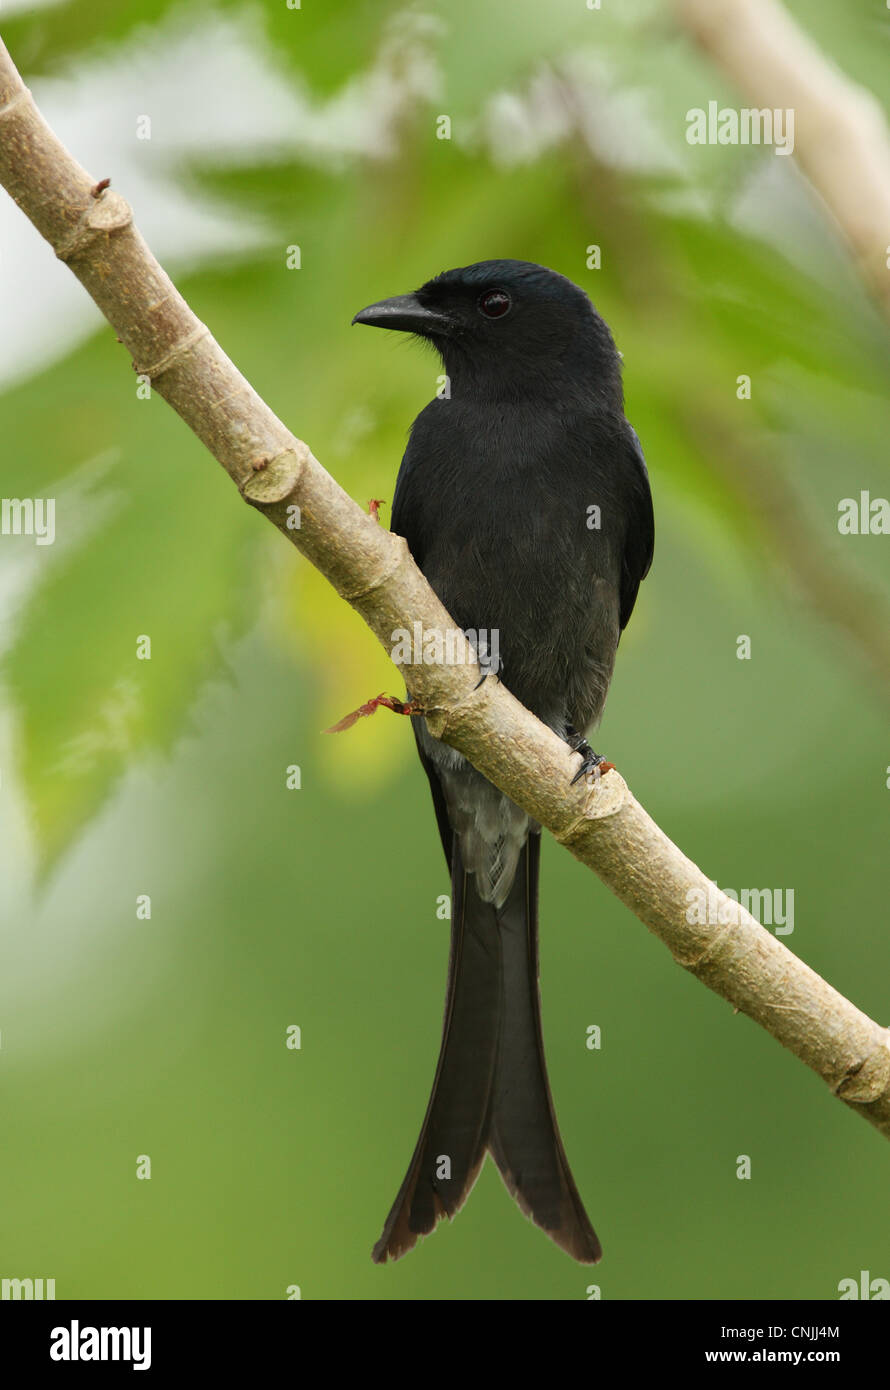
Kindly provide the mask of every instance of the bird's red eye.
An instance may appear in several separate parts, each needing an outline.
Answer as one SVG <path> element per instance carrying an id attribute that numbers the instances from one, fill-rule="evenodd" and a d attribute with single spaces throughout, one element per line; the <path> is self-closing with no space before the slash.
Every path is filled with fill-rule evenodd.
<path id="1" fill-rule="evenodd" d="M 485 316 L 491 318 L 498 318 L 503 316 L 510 310 L 512 302 L 510 296 L 505 291 L 498 289 L 491 289 L 483 293 L 479 298 L 478 305 L 480 312 Z"/>

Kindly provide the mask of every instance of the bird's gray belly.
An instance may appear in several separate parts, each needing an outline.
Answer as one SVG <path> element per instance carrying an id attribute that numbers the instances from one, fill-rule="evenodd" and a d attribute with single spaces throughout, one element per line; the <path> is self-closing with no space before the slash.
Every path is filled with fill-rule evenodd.
<path id="1" fill-rule="evenodd" d="M 447 805 L 450 823 L 457 838 L 464 870 L 473 876 L 476 891 L 482 900 L 500 908 L 504 905 L 515 877 L 519 857 L 531 829 L 538 828 L 528 815 L 482 775 L 459 753 L 430 734 L 424 721 L 417 720 L 417 734 L 424 751 L 436 767 Z"/>
<path id="2" fill-rule="evenodd" d="M 561 622 L 557 623 L 541 604 L 539 587 L 530 597 L 525 613 L 520 606 L 521 590 L 513 589 L 509 610 L 510 628 L 500 628 L 497 612 L 484 593 L 478 604 L 467 603 L 464 593 L 441 597 L 461 627 L 496 634 L 500 664 L 498 676 L 515 696 L 563 739 L 569 725 L 583 733 L 601 714 L 612 673 L 618 636 L 617 598 L 613 586 L 593 582 L 583 611 L 573 612 L 561 604 Z M 432 736 L 421 719 L 417 733 L 425 752 L 437 769 L 464 866 L 482 900 L 502 908 L 515 876 L 519 857 L 530 831 L 539 825 L 471 765 L 460 753 Z"/>

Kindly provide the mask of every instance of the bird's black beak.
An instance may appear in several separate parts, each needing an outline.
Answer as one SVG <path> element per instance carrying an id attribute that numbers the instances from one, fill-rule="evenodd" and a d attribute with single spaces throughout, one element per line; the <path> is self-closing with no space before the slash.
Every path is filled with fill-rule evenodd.
<path id="1" fill-rule="evenodd" d="M 446 314 L 423 305 L 414 293 L 379 301 L 365 308 L 356 314 L 352 320 L 352 324 L 364 324 L 415 333 L 424 336 L 444 335 L 452 326 L 452 321 Z"/>

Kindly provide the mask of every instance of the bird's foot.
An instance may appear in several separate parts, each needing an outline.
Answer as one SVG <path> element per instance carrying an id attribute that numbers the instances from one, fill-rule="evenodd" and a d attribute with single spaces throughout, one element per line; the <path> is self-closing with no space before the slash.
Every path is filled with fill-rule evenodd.
<path id="1" fill-rule="evenodd" d="M 344 731 L 352 727 L 360 718 L 369 716 L 375 713 L 378 707 L 385 707 L 400 715 L 412 715 L 421 713 L 419 706 L 411 701 L 403 701 L 397 698 L 381 693 L 345 716 L 334 725 L 323 732 L 330 733 L 336 733 Z"/>
<path id="2" fill-rule="evenodd" d="M 481 645 L 475 654 L 481 672 L 479 680 L 473 690 L 478 690 L 489 675 L 497 676 L 502 668 L 501 660 L 496 648 L 491 653 L 485 645 Z"/>
<path id="3" fill-rule="evenodd" d="M 581 765 L 571 782 L 571 786 L 578 782 L 582 777 L 595 782 L 605 773 L 614 769 L 614 765 L 606 760 L 603 755 L 596 753 L 591 747 L 584 736 L 579 734 L 570 725 L 567 729 L 567 740 L 575 753 L 579 754 L 582 759 Z"/>

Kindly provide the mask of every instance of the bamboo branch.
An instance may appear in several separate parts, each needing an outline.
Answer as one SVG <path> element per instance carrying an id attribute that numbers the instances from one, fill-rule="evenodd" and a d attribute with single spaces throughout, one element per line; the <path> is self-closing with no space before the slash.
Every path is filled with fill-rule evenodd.
<path id="1" fill-rule="evenodd" d="M 357 506 L 258 396 L 185 303 L 142 239 L 125 199 L 95 182 L 72 158 L 45 123 L 0 42 L 0 182 L 89 292 L 132 355 L 134 363 L 222 464 L 246 501 L 276 525 L 352 605 L 391 654 L 395 631 L 421 623 L 424 634 L 454 634 L 457 628 L 413 562 L 404 540 L 384 530 Z M 412 698 L 424 711 L 431 731 L 453 746 L 596 873 L 668 947 L 679 964 L 762 1026 L 823 1078 L 833 1092 L 890 1138 L 890 1032 L 867 1017 L 761 927 L 749 913 L 720 892 L 653 822 L 614 770 L 589 786 L 570 786 L 578 761 L 565 744 L 492 677 L 477 688 L 479 671 L 464 637 L 459 638 L 465 661 L 446 665 L 417 662 L 403 669 Z M 711 898 L 720 920 L 690 921 L 690 902 L 696 894 Z M 299 507 L 300 529 L 293 529 L 294 507 Z"/>
<path id="2" fill-rule="evenodd" d="M 890 276 L 887 256 L 890 251 L 890 134 L 883 110 L 873 94 L 853 82 L 826 57 L 777 0 L 673 0 L 678 17 L 697 42 L 756 107 L 794 110 L 794 157 L 823 200 L 851 247 L 862 277 L 886 316 L 890 317 Z"/>

